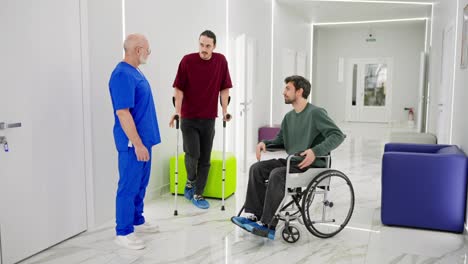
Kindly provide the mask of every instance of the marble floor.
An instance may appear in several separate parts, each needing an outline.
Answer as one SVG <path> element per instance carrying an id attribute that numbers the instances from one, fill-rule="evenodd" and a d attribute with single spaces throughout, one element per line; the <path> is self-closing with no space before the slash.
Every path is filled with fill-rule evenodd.
<path id="1" fill-rule="evenodd" d="M 234 226 L 228 219 L 237 212 L 244 202 L 247 175 L 238 172 L 238 187 L 235 195 L 226 200 L 226 211 L 220 211 L 221 200 L 210 200 L 212 207 L 208 210 L 196 209 L 180 195 L 179 202 L 179 216 L 173 216 L 173 196 L 168 194 L 147 203 L 145 213 L 146 218 L 159 224 L 161 231 L 155 234 L 141 234 L 146 244 L 146 249 L 138 251 L 124 249 L 114 244 L 114 223 L 110 222 L 81 234 L 28 259 L 21 263 L 50 263 L 58 264 L 85 263 L 89 264 L 100 263 L 132 264 L 143 263 L 466 263 L 468 250 L 467 235 L 441 232 L 382 226 L 380 219 L 380 180 L 381 158 L 384 144 L 388 141 L 390 130 L 405 130 L 405 128 L 394 128 L 384 125 L 342 124 L 348 139 L 333 153 L 333 167 L 344 172 L 352 181 L 356 197 L 354 213 L 348 225 L 341 233 L 330 239 L 321 239 L 313 236 L 302 227 L 300 240 L 293 245 L 283 241 L 278 231 L 274 241 L 261 238 L 248 233 Z"/>

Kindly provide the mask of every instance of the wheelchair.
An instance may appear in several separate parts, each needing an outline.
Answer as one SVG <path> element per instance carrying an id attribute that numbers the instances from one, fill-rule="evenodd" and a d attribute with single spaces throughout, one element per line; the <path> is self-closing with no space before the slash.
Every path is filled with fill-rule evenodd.
<path id="1" fill-rule="evenodd" d="M 297 222 L 305 226 L 308 231 L 315 236 L 321 238 L 331 238 L 343 230 L 348 223 L 353 213 L 355 200 L 353 187 L 351 182 L 345 174 L 337 170 L 331 169 L 331 159 L 330 155 L 317 157 L 315 158 L 325 160 L 327 166 L 323 168 L 310 168 L 306 171 L 301 173 L 290 173 L 290 169 L 291 159 L 300 155 L 300 152 L 287 156 L 287 172 L 285 186 L 285 195 L 272 221 L 282 221 L 284 224 L 280 232 L 283 239 L 289 243 L 296 243 L 300 238 L 300 231 L 296 223 Z M 237 216 L 240 216 L 244 210 L 243 206 Z M 268 184 L 267 180 L 264 184 Z"/>

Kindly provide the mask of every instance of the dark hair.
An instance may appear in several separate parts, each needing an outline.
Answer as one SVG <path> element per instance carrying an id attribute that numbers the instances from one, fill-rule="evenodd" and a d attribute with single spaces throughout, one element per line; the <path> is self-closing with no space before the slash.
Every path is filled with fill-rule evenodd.
<path id="1" fill-rule="evenodd" d="M 299 89 L 303 89 L 302 97 L 306 99 L 309 95 L 310 94 L 311 86 L 310 82 L 305 78 L 301 76 L 295 75 L 293 75 L 286 78 L 285 79 L 285 84 L 292 82 L 294 86 L 296 91 Z"/>
<path id="2" fill-rule="evenodd" d="M 205 36 L 214 40 L 213 41 L 214 45 L 216 45 L 216 36 L 213 32 L 209 30 L 207 30 L 203 31 L 200 35 L 201 38 L 201 36 Z"/>

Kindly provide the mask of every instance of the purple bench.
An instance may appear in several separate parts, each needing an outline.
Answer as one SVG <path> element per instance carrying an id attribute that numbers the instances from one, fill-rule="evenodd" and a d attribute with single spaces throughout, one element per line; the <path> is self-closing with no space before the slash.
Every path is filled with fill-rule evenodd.
<path id="1" fill-rule="evenodd" d="M 259 142 L 263 140 L 270 140 L 275 138 L 279 132 L 280 130 L 280 126 L 276 125 L 274 126 L 264 126 L 259 128 L 258 133 L 258 140 Z"/>

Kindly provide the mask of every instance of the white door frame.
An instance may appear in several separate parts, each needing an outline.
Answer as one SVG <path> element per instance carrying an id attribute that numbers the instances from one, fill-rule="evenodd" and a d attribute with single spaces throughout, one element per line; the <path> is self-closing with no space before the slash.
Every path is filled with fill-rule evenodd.
<path id="1" fill-rule="evenodd" d="M 453 78 L 453 73 L 454 55 L 455 51 L 453 45 L 455 45 L 455 41 L 456 36 L 454 24 L 450 24 L 444 28 L 442 36 L 442 61 L 438 90 L 437 109 L 438 113 L 437 118 L 437 138 L 439 144 L 451 144 L 452 126 L 451 128 L 453 98 L 452 97 L 454 87 Z"/>
<path id="2" fill-rule="evenodd" d="M 84 149 L 86 192 L 87 229 L 89 229 L 95 225 L 94 189 L 93 163 L 93 152 L 92 125 L 91 102 L 90 68 L 89 59 L 89 43 L 88 20 L 88 0 L 80 0 L 81 43 L 81 56 L 82 62 L 81 66 L 82 72 L 83 106 L 83 115 Z"/>
<path id="3" fill-rule="evenodd" d="M 234 65 L 233 74 L 235 82 L 234 86 L 237 87 L 234 91 L 233 95 L 234 109 L 234 114 L 235 137 L 234 151 L 240 166 L 241 171 L 246 172 L 248 163 L 250 150 L 249 146 L 253 145 L 252 126 L 252 94 L 255 83 L 255 54 L 256 44 L 255 40 L 249 37 L 245 34 L 239 34 L 234 41 Z"/>

